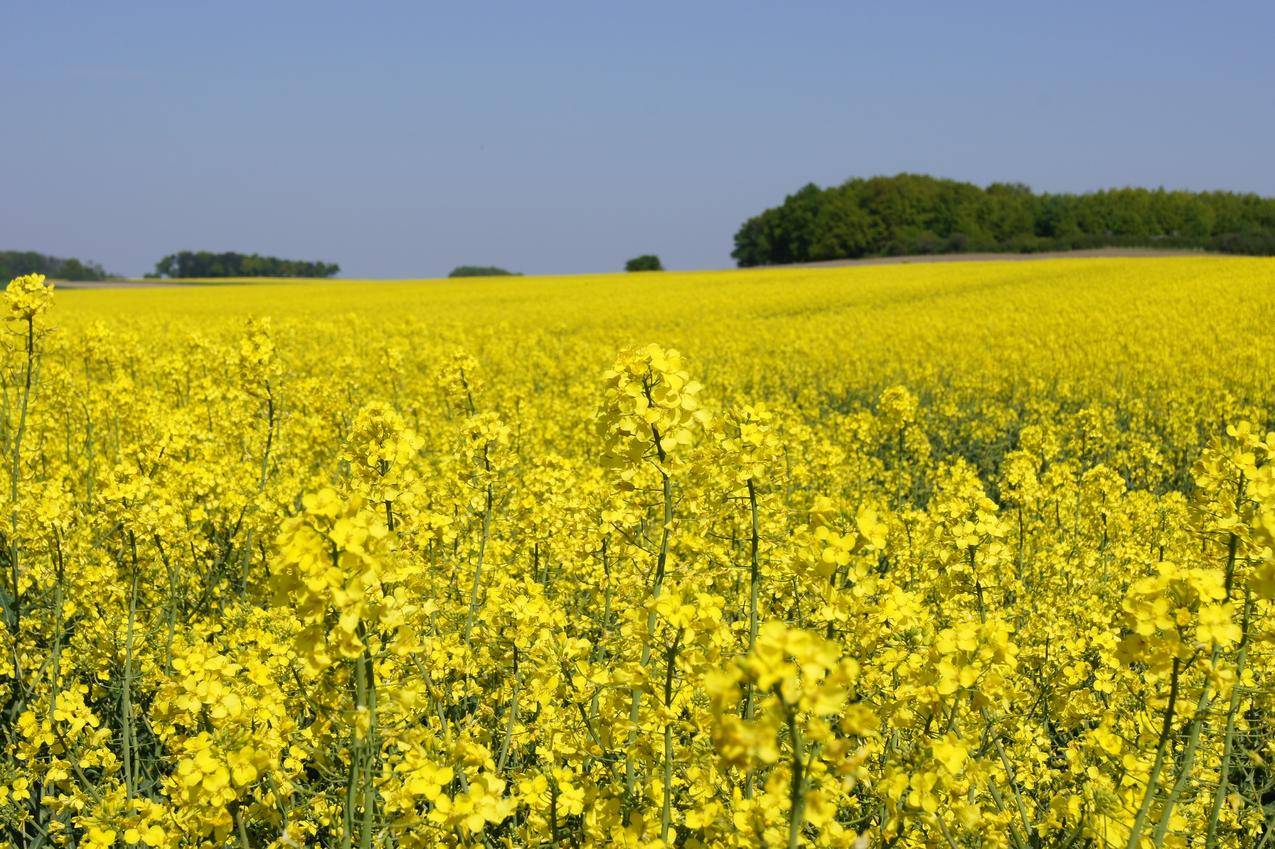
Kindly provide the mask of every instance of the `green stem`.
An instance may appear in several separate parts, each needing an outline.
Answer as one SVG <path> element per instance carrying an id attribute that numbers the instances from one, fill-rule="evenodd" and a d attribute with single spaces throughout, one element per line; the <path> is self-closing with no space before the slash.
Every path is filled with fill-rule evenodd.
<path id="1" fill-rule="evenodd" d="M 518 666 L 519 654 L 516 644 L 513 649 L 513 680 L 511 700 L 507 722 L 497 761 L 497 772 L 503 772 L 506 765 L 511 743 L 512 735 L 518 718 L 518 702 L 520 683 Z"/>
<path id="2" fill-rule="evenodd" d="M 754 482 L 751 478 L 747 484 L 751 517 L 750 556 L 749 638 L 747 650 L 752 651 L 759 629 L 759 619 L 758 606 L 761 577 L 759 558 L 759 516 L 757 496 Z M 745 713 L 745 718 L 752 718 L 750 687 L 748 708 Z"/>
<path id="3" fill-rule="evenodd" d="M 133 759 L 135 754 L 132 709 L 132 657 L 136 611 L 138 580 L 135 537 L 131 530 L 129 536 L 133 554 L 133 565 L 126 635 L 121 704 L 122 759 L 125 777 L 126 797 L 131 802 L 136 790 L 137 774 L 137 766 Z"/>
<path id="4" fill-rule="evenodd" d="M 491 521 L 493 509 L 493 495 L 492 488 L 489 483 L 486 489 L 485 507 L 482 519 L 481 535 L 471 587 L 469 607 L 463 632 L 463 641 L 466 646 L 470 645 L 472 631 L 479 603 L 480 590 L 485 551 L 489 538 Z"/>
<path id="5" fill-rule="evenodd" d="M 1241 700 L 1241 680 L 1245 669 L 1251 608 L 1251 593 L 1246 589 L 1242 623 L 1242 635 L 1237 657 L 1236 677 L 1231 692 L 1225 729 L 1223 753 L 1219 769 L 1219 777 L 1213 800 L 1206 834 L 1205 847 L 1211 849 L 1217 845 L 1217 828 L 1229 781 L 1229 771 L 1234 739 L 1235 723 Z"/>
<path id="6" fill-rule="evenodd" d="M 797 724 L 796 708 L 788 708 L 788 728 L 789 740 L 792 751 L 792 758 L 790 788 L 790 815 L 788 849 L 796 849 L 800 844 L 800 835 L 804 823 L 805 807 L 803 751 L 803 739 Z"/>
<path id="7" fill-rule="evenodd" d="M 670 541 L 670 535 L 673 512 L 673 500 L 671 479 L 662 467 L 666 457 L 658 430 L 652 425 L 653 438 L 660 464 L 663 499 L 663 523 L 661 542 L 649 597 L 656 600 L 662 593 Z M 633 755 L 637 739 L 637 726 L 640 716 L 641 688 L 634 687 L 631 694 L 630 713 L 630 723 L 634 726 L 630 733 L 625 756 L 626 770 L 626 794 L 631 801 L 636 787 L 636 766 Z M 656 614 L 653 608 L 647 615 L 646 635 L 641 654 L 641 664 L 644 669 L 650 662 L 651 650 L 650 646 L 655 626 Z"/>
<path id="8" fill-rule="evenodd" d="M 234 816 L 240 845 L 245 849 L 251 849 L 251 845 L 248 836 L 241 809 L 236 808 Z"/>
<path id="9" fill-rule="evenodd" d="M 267 380 L 265 384 L 267 413 L 267 437 L 261 460 L 257 493 L 258 497 L 264 492 L 268 481 L 269 461 L 273 444 L 276 426 L 276 406 L 271 384 Z M 241 574 L 239 590 L 240 594 L 247 588 L 255 528 L 250 524 L 247 530 L 240 565 Z"/>
<path id="10" fill-rule="evenodd" d="M 666 672 L 664 686 L 664 703 L 666 712 L 671 717 L 665 722 L 664 733 L 663 795 L 661 818 L 661 841 L 668 845 L 668 833 L 671 821 L 672 778 L 673 766 L 673 724 L 671 716 L 676 659 L 682 632 L 680 628 L 666 654 Z"/>
<path id="11" fill-rule="evenodd" d="M 1141 833 L 1152 805 L 1171 737 L 1173 722 L 1179 690 L 1180 660 L 1175 658 L 1173 664 L 1168 702 L 1166 707 L 1155 758 L 1148 780 L 1145 794 L 1131 829 L 1126 849 L 1137 849 L 1141 843 Z"/>
<path id="12" fill-rule="evenodd" d="M 19 414 L 19 421 L 12 447 L 10 475 L 11 526 L 10 531 L 10 556 L 11 610 L 9 614 L 12 641 L 15 687 L 15 699 L 21 700 L 24 684 L 19 648 L 22 619 L 22 607 L 20 601 L 20 578 L 19 561 L 20 549 L 18 541 L 19 519 L 19 483 L 21 475 L 21 448 L 25 432 L 33 381 L 35 354 L 34 318 L 29 315 L 26 319 L 26 358 L 23 377 L 23 390 Z"/>
<path id="13" fill-rule="evenodd" d="M 1160 818 L 1153 833 L 1153 844 L 1157 847 L 1161 846 L 1167 833 L 1173 811 L 1190 778 L 1208 706 L 1208 688 L 1206 684 L 1202 689 L 1198 703 L 1188 731 L 1188 738 L 1182 754 L 1182 764 L 1177 778 L 1163 806 Z"/>
<path id="14" fill-rule="evenodd" d="M 994 738 L 994 744 L 1014 797 L 1015 808 L 1023 829 L 1023 835 L 1020 834 L 1011 822 L 1009 826 L 1011 836 L 1017 846 L 1026 846 L 1029 838 L 1033 831 L 1012 765 L 999 736 Z M 986 708 L 981 708 L 981 715 L 988 728 L 992 727 L 992 722 L 990 714 Z"/>
<path id="15" fill-rule="evenodd" d="M 363 784 L 362 791 L 363 819 L 360 834 L 360 849 L 371 849 L 375 822 L 376 804 L 376 793 L 374 785 L 380 745 L 379 738 L 377 700 L 377 690 L 375 682 L 374 661 L 369 650 L 365 648 L 360 663 L 363 681 L 364 705 L 369 714 L 369 727 L 368 736 L 363 745 Z"/>
<path id="16" fill-rule="evenodd" d="M 747 483 L 751 517 L 750 562 L 749 628 L 748 649 L 749 653 L 753 649 L 759 629 L 759 620 L 758 607 L 761 578 L 759 559 L 759 518 L 756 491 L 753 479 L 749 479 Z M 747 683 L 743 716 L 746 721 L 752 720 L 755 712 L 755 695 L 754 686 L 751 680 Z M 744 798 L 752 798 L 753 793 L 754 773 L 750 767 L 745 780 Z"/>

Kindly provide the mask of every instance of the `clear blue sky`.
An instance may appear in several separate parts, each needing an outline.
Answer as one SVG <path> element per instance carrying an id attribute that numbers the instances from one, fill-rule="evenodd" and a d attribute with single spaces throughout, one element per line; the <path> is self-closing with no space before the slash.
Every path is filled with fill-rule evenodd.
<path id="1" fill-rule="evenodd" d="M 738 224 L 802 184 L 907 170 L 975 181 L 1019 180 L 1041 190 L 1082 190 L 1118 185 L 1236 189 L 1275 195 L 1275 2 L 886 3 L 712 2 L 303 2 L 11 2 L 0 25 L 0 246 L 97 260 L 118 273 L 141 274 L 164 254 L 181 249 L 236 250 L 340 262 L 344 276 L 438 276 L 460 263 L 494 263 L 531 273 L 608 272 L 639 252 L 657 252 L 673 268 L 726 267 Z"/>

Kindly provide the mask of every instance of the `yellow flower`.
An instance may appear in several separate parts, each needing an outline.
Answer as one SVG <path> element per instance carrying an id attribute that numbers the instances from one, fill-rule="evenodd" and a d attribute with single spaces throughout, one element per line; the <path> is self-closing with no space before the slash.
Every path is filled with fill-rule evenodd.
<path id="1" fill-rule="evenodd" d="M 52 303 L 53 285 L 45 283 L 45 276 L 41 274 L 31 274 L 13 278 L 6 287 L 4 296 L 9 312 L 9 319 L 30 321 L 50 307 Z"/>

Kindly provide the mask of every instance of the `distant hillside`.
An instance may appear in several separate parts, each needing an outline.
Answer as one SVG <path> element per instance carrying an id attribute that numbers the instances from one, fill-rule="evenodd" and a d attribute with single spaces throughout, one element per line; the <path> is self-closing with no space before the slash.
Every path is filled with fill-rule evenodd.
<path id="1" fill-rule="evenodd" d="M 1275 198 L 1228 192 L 1195 192 L 1124 188 L 1081 194 L 1037 194 L 1025 185 L 997 183 L 985 187 L 923 175 L 901 174 L 890 177 L 856 178 L 826 189 L 810 183 L 775 206 L 746 221 L 736 234 L 733 256 L 741 267 L 893 255 L 978 252 L 1026 252 L 1118 247 L 1194 248 L 1235 253 L 1275 255 Z"/>
<path id="2" fill-rule="evenodd" d="M 73 281 L 100 280 L 111 276 L 98 264 L 73 258 L 60 258 L 29 251 L 0 251 L 0 286 L 17 276 L 36 273 L 43 274 L 52 279 Z"/>

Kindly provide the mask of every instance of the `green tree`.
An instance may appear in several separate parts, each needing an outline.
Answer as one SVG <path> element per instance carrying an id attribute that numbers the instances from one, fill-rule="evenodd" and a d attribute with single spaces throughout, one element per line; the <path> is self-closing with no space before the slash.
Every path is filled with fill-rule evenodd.
<path id="1" fill-rule="evenodd" d="M 984 188 L 968 183 L 907 173 L 851 180 L 827 189 L 809 183 L 777 205 L 747 219 L 735 234 L 733 256 L 740 267 L 893 254 L 978 250 L 1023 251 L 1133 245 L 1194 247 L 1243 253 L 1268 253 L 1275 244 L 1275 199 L 1227 192 L 1194 193 L 1129 187 L 1078 194 L 1037 194 L 1021 183 L 995 183 Z"/>
<path id="2" fill-rule="evenodd" d="M 55 280 L 75 281 L 107 279 L 111 276 L 98 264 L 73 258 L 61 258 L 30 251 L 0 251 L 0 278 L 4 282 L 18 276 L 35 273 L 42 274 Z"/>
<path id="3" fill-rule="evenodd" d="M 879 238 L 873 217 L 859 205 L 855 192 L 844 188 L 831 192 L 820 208 L 815 223 L 815 236 L 810 248 L 809 257 L 815 261 L 843 258 L 858 258 L 870 252 Z"/>
<path id="4" fill-rule="evenodd" d="M 510 271 L 499 267 L 491 266 L 462 265 L 455 268 L 448 274 L 448 278 L 482 277 L 505 276 L 521 276 L 520 273 Z"/>
<path id="5" fill-rule="evenodd" d="M 218 253 L 182 251 L 162 258 L 155 266 L 155 275 L 161 277 L 186 278 L 267 277 L 295 277 L 318 278 L 331 277 L 340 272 L 339 265 L 330 263 L 283 259 L 255 254 L 246 255 L 235 252 Z"/>
<path id="6" fill-rule="evenodd" d="M 658 256 L 653 254 L 644 254 L 626 261 L 625 270 L 629 272 L 654 271 L 663 271 L 664 269 Z"/>

